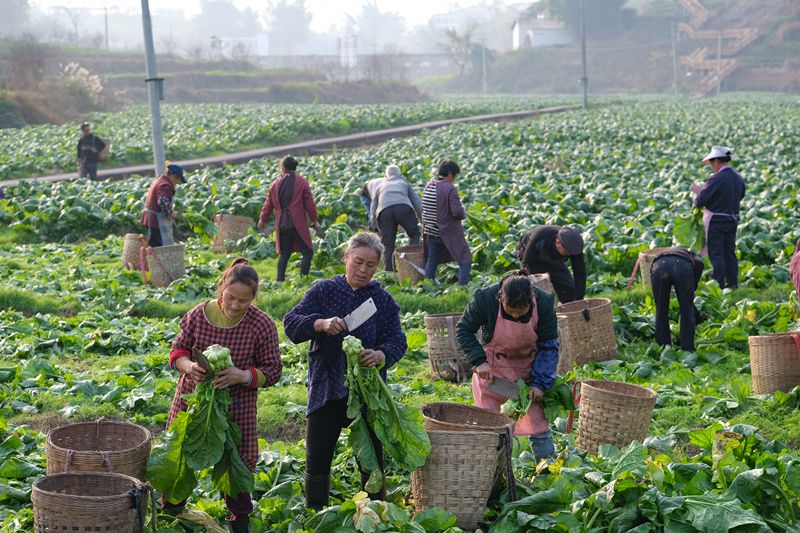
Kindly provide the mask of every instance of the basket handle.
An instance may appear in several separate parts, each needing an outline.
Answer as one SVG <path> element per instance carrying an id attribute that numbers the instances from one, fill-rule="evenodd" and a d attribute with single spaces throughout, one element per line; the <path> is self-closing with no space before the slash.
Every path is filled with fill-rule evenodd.
<path id="1" fill-rule="evenodd" d="M 641 257 L 641 255 L 639 255 L 636 260 L 627 288 L 629 292 L 632 288 L 637 272 L 638 271 Z"/>
<path id="2" fill-rule="evenodd" d="M 106 467 L 109 473 L 113 473 L 113 469 L 112 462 L 109 451 L 103 451 L 100 453 L 101 459 L 101 465 Z"/>
<path id="3" fill-rule="evenodd" d="M 154 258 L 156 263 L 161 270 L 166 273 L 171 282 L 174 282 L 177 278 L 173 275 L 171 271 L 164 267 L 160 260 L 151 247 L 148 247 L 147 249 L 150 256 Z"/>
<path id="4" fill-rule="evenodd" d="M 591 317 L 590 309 L 587 304 L 587 307 L 584 308 L 582 312 L 582 315 L 585 321 L 590 321 Z"/>
<path id="5" fill-rule="evenodd" d="M 74 450 L 72 449 L 68 449 L 66 455 L 66 459 L 65 463 L 64 470 L 65 473 L 70 472 L 70 469 L 72 465 L 73 456 L 74 454 Z"/>
<path id="6" fill-rule="evenodd" d="M 144 533 L 144 517 L 146 513 L 148 495 L 149 495 L 151 504 L 151 524 L 152 532 L 156 533 L 157 529 L 156 502 L 154 488 L 148 483 L 138 484 L 133 488 L 128 490 L 128 494 L 131 498 L 132 502 L 131 508 L 136 510 L 138 526 L 137 532 Z"/>
<path id="7" fill-rule="evenodd" d="M 512 459 L 513 435 L 513 424 L 505 427 L 505 431 L 499 434 L 499 443 L 498 448 L 501 452 L 505 463 L 505 471 L 508 488 L 508 501 L 512 502 L 517 499 L 516 490 L 516 480 L 513 472 Z"/>
<path id="8" fill-rule="evenodd" d="M 572 393 L 574 402 L 577 408 L 580 402 L 581 396 L 579 391 L 579 387 L 581 383 L 578 379 L 573 382 L 573 389 Z M 567 424 L 565 430 L 566 434 L 570 434 L 572 432 L 574 420 L 575 411 L 571 410 L 568 416 Z"/>

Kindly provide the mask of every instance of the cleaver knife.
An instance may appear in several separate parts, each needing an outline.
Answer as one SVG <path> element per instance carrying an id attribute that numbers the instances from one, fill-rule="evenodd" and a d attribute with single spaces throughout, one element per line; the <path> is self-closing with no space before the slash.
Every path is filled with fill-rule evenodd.
<path id="1" fill-rule="evenodd" d="M 510 399 L 517 399 L 519 395 L 519 387 L 517 383 L 500 377 L 494 376 L 493 381 L 488 386 L 488 390 L 493 393 Z"/>
<path id="2" fill-rule="evenodd" d="M 344 317 L 343 319 L 349 331 L 353 331 L 365 322 L 377 312 L 377 309 L 372 298 L 369 298 L 349 314 Z"/>

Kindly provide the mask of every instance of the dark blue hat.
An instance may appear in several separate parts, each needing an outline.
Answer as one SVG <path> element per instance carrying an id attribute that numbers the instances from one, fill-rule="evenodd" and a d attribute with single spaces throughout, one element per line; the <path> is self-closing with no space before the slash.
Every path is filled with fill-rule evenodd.
<path id="1" fill-rule="evenodd" d="M 167 174 L 177 175 L 182 183 L 186 183 L 186 181 L 183 168 L 179 165 L 175 164 L 169 164 L 167 167 Z"/>

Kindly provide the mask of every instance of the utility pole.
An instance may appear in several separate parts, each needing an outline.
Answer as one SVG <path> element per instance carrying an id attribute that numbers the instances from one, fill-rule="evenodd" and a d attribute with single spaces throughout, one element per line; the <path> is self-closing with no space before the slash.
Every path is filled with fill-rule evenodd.
<path id="1" fill-rule="evenodd" d="M 149 100 L 151 111 L 151 124 L 155 175 L 159 177 L 165 170 L 165 163 L 166 159 L 161 127 L 160 108 L 160 101 L 163 97 L 163 78 L 157 78 L 151 19 L 149 7 L 149 0 L 141 0 L 147 76 L 145 80 L 147 84 Z"/>
<path id="2" fill-rule="evenodd" d="M 107 52 L 110 49 L 109 44 L 109 32 L 108 17 L 108 13 L 107 0 L 106 1 L 104 7 L 104 11 L 105 33 L 105 47 Z"/>
<path id="3" fill-rule="evenodd" d="M 483 93 L 487 93 L 488 91 L 487 71 L 486 52 L 486 46 L 482 44 L 481 46 L 482 58 L 482 87 Z"/>
<path id="4" fill-rule="evenodd" d="M 671 24 L 672 59 L 673 81 L 673 96 L 676 97 L 678 96 L 678 73 L 679 75 L 677 52 L 677 43 L 675 21 L 676 20 L 672 19 Z"/>
<path id="5" fill-rule="evenodd" d="M 581 0 L 580 5 L 581 44 L 582 64 L 582 75 L 580 81 L 583 94 L 583 101 L 582 105 L 585 110 L 588 106 L 588 82 L 586 60 L 586 35 L 585 12 L 585 0 Z"/>
<path id="6" fill-rule="evenodd" d="M 721 30 L 718 34 L 717 47 L 716 71 L 717 85 L 716 90 L 716 94 L 720 96 L 721 90 L 721 60 L 722 38 Z"/>

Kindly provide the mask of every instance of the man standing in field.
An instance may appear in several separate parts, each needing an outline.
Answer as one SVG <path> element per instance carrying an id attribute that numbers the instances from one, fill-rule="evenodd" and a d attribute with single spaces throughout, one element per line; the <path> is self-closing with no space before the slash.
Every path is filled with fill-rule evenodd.
<path id="1" fill-rule="evenodd" d="M 568 226 L 542 225 L 521 238 L 517 250 L 517 255 L 523 269 L 527 270 L 530 274 L 541 273 L 548 273 L 560 302 L 564 303 L 584 299 L 586 284 L 586 272 L 583 252 L 584 240 L 578 231 Z M 567 259 L 571 262 L 573 273 L 571 273 L 566 265 Z"/>
<path id="2" fill-rule="evenodd" d="M 89 123 L 82 123 L 80 127 L 82 135 L 77 144 L 77 155 L 80 178 L 86 178 L 97 181 L 97 171 L 98 155 L 106 146 L 104 142 L 99 138 L 91 133 L 91 129 Z"/>
<path id="3" fill-rule="evenodd" d="M 148 245 L 153 247 L 174 245 L 172 226 L 172 222 L 178 218 L 178 214 L 173 209 L 173 200 L 176 189 L 177 183 L 186 183 L 182 167 L 176 164 L 168 164 L 166 172 L 154 181 L 147 193 L 145 200 L 145 207 L 140 219 L 141 224 L 148 227 Z"/>

